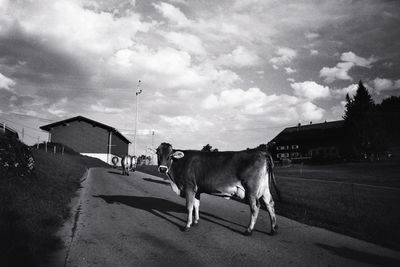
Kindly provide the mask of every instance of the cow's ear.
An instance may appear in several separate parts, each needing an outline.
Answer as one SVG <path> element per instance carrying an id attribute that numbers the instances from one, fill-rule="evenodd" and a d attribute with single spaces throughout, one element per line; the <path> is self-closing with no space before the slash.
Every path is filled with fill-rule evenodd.
<path id="1" fill-rule="evenodd" d="M 173 158 L 178 159 L 183 158 L 184 157 L 184 153 L 181 151 L 177 151 L 173 153 L 172 156 Z"/>

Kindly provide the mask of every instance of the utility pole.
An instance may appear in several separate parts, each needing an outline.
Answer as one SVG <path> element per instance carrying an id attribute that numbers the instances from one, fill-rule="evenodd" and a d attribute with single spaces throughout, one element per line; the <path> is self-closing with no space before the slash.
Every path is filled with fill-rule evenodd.
<path id="1" fill-rule="evenodd" d="M 136 151 L 137 137 L 138 119 L 139 105 L 139 96 L 142 91 L 140 88 L 140 86 L 141 80 L 139 80 L 137 85 L 136 94 L 136 118 L 135 123 L 134 140 L 134 153 L 132 154 L 136 155 Z"/>
<path id="2" fill-rule="evenodd" d="M 152 134 L 152 143 L 151 147 L 152 151 L 151 156 L 151 160 L 152 162 L 150 163 L 154 164 L 154 152 L 153 154 L 154 146 L 154 136 L 155 132 L 153 129 Z"/>

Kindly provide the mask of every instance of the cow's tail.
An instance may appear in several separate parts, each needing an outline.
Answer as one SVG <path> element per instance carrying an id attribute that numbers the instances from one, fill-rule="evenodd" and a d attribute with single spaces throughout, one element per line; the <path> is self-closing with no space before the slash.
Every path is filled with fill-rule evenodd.
<path id="1" fill-rule="evenodd" d="M 273 185 L 277 195 L 278 199 L 281 200 L 281 196 L 280 191 L 277 186 L 274 174 L 273 172 L 274 164 L 272 156 L 268 153 L 266 154 L 267 164 L 267 170 L 268 176 L 270 180 L 270 183 Z"/>

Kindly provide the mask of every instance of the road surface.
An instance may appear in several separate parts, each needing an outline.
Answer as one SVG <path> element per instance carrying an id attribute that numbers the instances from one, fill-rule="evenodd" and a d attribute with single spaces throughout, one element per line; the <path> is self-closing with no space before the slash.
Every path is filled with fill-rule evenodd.
<path id="1" fill-rule="evenodd" d="M 400 253 L 376 245 L 322 229 L 305 225 L 280 216 L 277 217 L 279 228 L 277 234 L 272 236 L 266 234 L 270 226 L 267 212 L 262 209 L 252 237 L 242 235 L 249 221 L 249 208 L 243 203 L 207 195 L 202 195 L 200 210 L 200 224 L 187 232 L 180 231 L 185 223 L 185 201 L 177 196 L 163 179 L 139 172 L 133 173 L 129 176 L 122 176 L 119 170 L 96 168 L 90 170 L 81 192 L 72 228 L 73 235 L 66 242 L 65 254 L 60 261 L 60 265 L 69 266 L 225 266 L 372 266 L 376 265 L 389 266 L 400 266 Z"/>

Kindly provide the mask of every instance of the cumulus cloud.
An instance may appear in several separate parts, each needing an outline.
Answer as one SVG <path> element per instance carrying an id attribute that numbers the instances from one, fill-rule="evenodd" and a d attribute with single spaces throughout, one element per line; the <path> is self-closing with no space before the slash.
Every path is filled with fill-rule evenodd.
<path id="1" fill-rule="evenodd" d="M 326 86 L 321 85 L 313 81 L 306 81 L 302 82 L 292 83 L 290 84 L 294 91 L 295 95 L 309 99 L 324 98 L 325 98 L 330 96 L 330 91 L 328 87 Z"/>
<path id="2" fill-rule="evenodd" d="M 332 89 L 331 91 L 334 97 L 337 98 L 343 99 L 347 93 L 350 97 L 355 95 L 356 92 L 358 88 L 358 84 L 351 84 L 348 86 L 343 88 L 337 89 Z"/>
<path id="3" fill-rule="evenodd" d="M 394 80 L 383 78 L 376 78 L 372 81 L 372 85 L 377 94 L 379 94 L 383 91 L 387 90 L 400 89 L 400 79 L 396 80 Z"/>
<path id="4" fill-rule="evenodd" d="M 312 40 L 318 38 L 320 35 L 318 33 L 314 32 L 307 32 L 306 34 L 305 32 L 305 37 L 310 40 Z"/>
<path id="5" fill-rule="evenodd" d="M 310 51 L 310 55 L 318 55 L 319 53 L 319 51 L 315 49 L 311 49 Z"/>
<path id="6" fill-rule="evenodd" d="M 260 61 L 260 59 L 256 53 L 242 46 L 238 46 L 238 47 L 234 49 L 231 53 L 222 55 L 217 59 L 217 63 L 220 65 L 237 67 L 241 67 L 252 66 L 257 65 Z"/>
<path id="7" fill-rule="evenodd" d="M 293 69 L 289 67 L 286 67 L 284 68 L 286 73 L 289 74 L 295 73 L 298 71 L 295 69 Z"/>
<path id="8" fill-rule="evenodd" d="M 14 89 L 12 88 L 15 84 L 15 82 L 11 79 L 7 77 L 1 73 L 0 74 L 0 88 L 3 89 L 13 92 L 14 92 Z"/>
<path id="9" fill-rule="evenodd" d="M 290 63 L 297 55 L 297 51 L 293 49 L 285 47 L 279 47 L 275 54 L 277 55 L 269 60 L 272 64 L 276 66 Z"/>
<path id="10" fill-rule="evenodd" d="M 206 52 L 202 42 L 200 38 L 194 35 L 187 33 L 171 32 L 169 32 L 164 35 L 168 41 L 176 45 L 181 49 L 190 53 L 197 55 L 202 55 L 206 54 Z"/>
<path id="11" fill-rule="evenodd" d="M 178 26 L 183 27 L 188 26 L 192 23 L 191 22 L 181 10 L 173 5 L 163 2 L 158 3 L 160 4 L 153 4 L 153 5 L 158 12 L 159 12 L 172 23 Z"/>
<path id="12" fill-rule="evenodd" d="M 377 60 L 373 57 L 368 58 L 368 59 L 358 56 L 354 53 L 350 51 L 351 52 L 346 52 L 342 54 L 340 58 L 343 62 L 339 62 L 335 67 L 323 67 L 320 71 L 320 77 L 325 77 L 325 82 L 330 83 L 337 79 L 342 80 L 352 80 L 352 77 L 348 74 L 349 70 L 355 66 L 371 68 L 372 64 Z"/>

